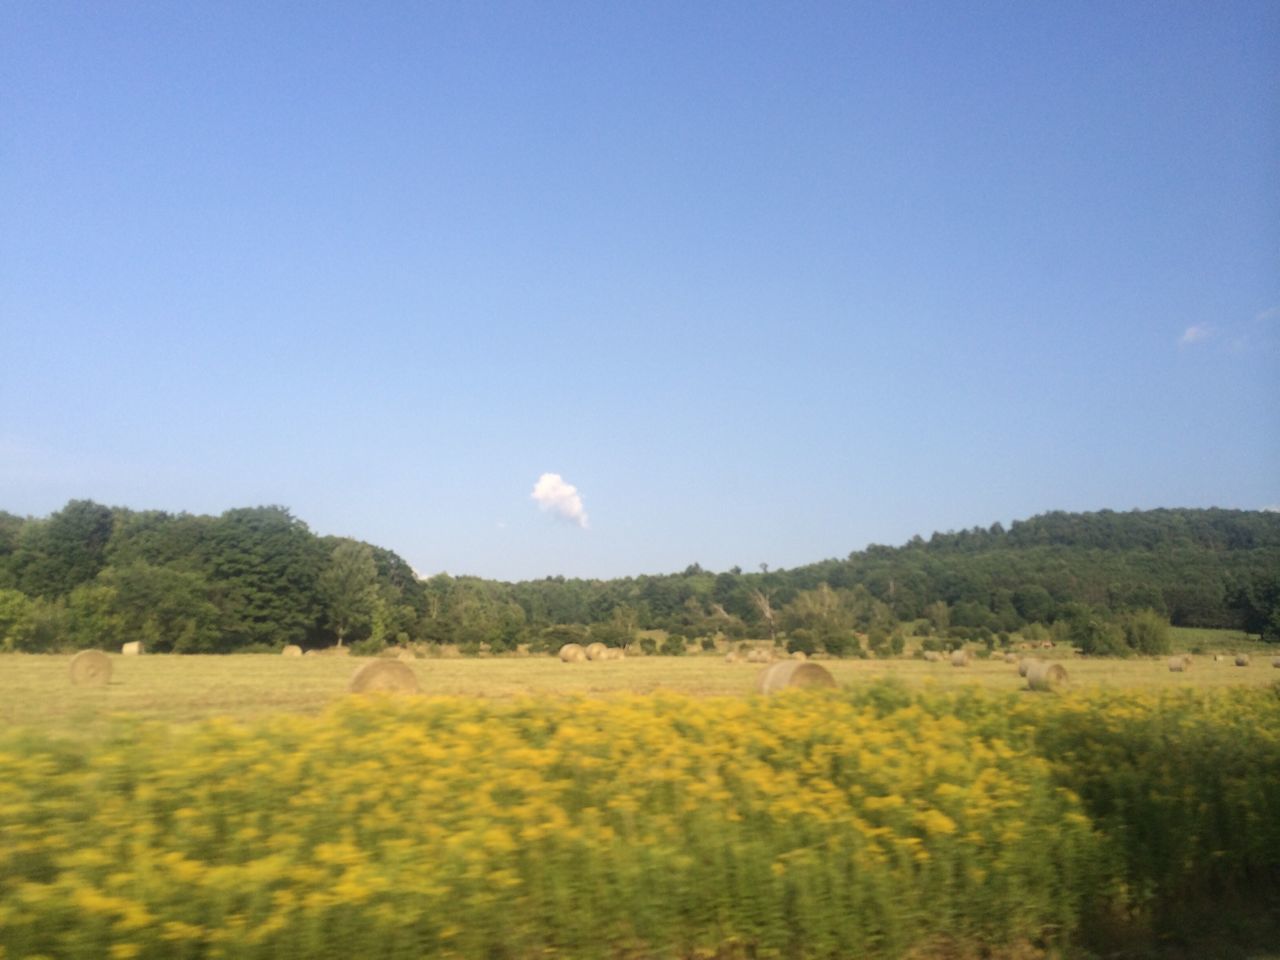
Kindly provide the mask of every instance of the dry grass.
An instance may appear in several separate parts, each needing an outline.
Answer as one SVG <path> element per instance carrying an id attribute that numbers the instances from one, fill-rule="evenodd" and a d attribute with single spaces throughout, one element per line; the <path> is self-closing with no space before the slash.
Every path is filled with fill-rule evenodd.
<path id="1" fill-rule="evenodd" d="M 152 655 L 126 658 L 112 653 L 112 680 L 103 687 L 73 687 L 68 681 L 70 656 L 0 654 L 0 724 L 37 726 L 68 734 L 90 732 L 111 714 L 122 712 L 182 724 L 221 714 L 245 719 L 280 712 L 317 713 L 345 692 L 356 658 L 313 657 L 297 658 L 263 655 L 207 656 Z M 691 657 L 639 657 L 594 663 L 587 670 L 566 670 L 556 657 L 468 659 L 431 659 L 419 662 L 419 680 L 425 695 L 449 694 L 501 700 L 530 695 L 609 697 L 662 690 L 702 696 L 745 696 L 753 691 L 758 669 L 725 669 L 721 654 Z M 1276 681 L 1270 658 L 1256 657 L 1248 667 L 1237 667 L 1230 661 L 1206 662 L 1196 670 L 1171 674 L 1165 658 L 1140 660 L 1066 659 L 1073 690 L 1189 687 L 1266 686 Z M 896 677 L 911 688 L 972 686 L 995 690 L 1025 690 L 1016 668 L 1000 659 L 975 658 L 965 670 L 954 670 L 948 663 L 919 660 L 821 660 L 839 685 L 858 684 L 882 677 Z"/>

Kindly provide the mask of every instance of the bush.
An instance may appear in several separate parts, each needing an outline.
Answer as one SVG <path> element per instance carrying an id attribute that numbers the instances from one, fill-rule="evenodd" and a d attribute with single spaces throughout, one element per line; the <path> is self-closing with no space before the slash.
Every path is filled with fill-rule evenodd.
<path id="1" fill-rule="evenodd" d="M 1083 653 L 1095 656 L 1109 656 L 1124 657 L 1129 655 L 1134 651 L 1125 641 L 1124 631 L 1116 624 L 1108 621 L 1097 614 L 1085 614 L 1077 617 L 1068 623 L 1067 640 Z"/>
<path id="2" fill-rule="evenodd" d="M 1171 634 L 1168 622 L 1153 610 L 1145 610 L 1130 615 L 1124 619 L 1122 626 L 1126 644 L 1140 654 L 1153 656 L 1168 654 L 1171 650 Z"/>
<path id="3" fill-rule="evenodd" d="M 349 644 L 350 652 L 356 656 L 375 656 L 385 650 L 387 645 L 385 639 L 381 637 L 371 637 Z M 478 644 L 465 644 L 462 648 L 463 652 L 478 652 Z M 474 647 L 474 651 L 468 651 L 467 647 Z"/>
<path id="4" fill-rule="evenodd" d="M 791 632 L 786 641 L 785 648 L 789 653 L 801 652 L 809 656 L 813 655 L 817 650 L 817 643 L 811 630 L 801 628 Z"/>
<path id="5" fill-rule="evenodd" d="M 687 652 L 686 638 L 682 635 L 677 633 L 671 633 L 663 642 L 660 648 L 661 655 L 672 656 L 684 656 Z"/>

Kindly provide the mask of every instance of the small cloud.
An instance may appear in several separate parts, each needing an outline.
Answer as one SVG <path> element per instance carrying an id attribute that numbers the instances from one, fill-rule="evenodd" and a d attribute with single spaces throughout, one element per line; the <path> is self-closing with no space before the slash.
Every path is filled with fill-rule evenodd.
<path id="1" fill-rule="evenodd" d="M 1262 511 L 1265 512 L 1280 513 L 1280 504 L 1273 504 L 1262 507 Z"/>
<path id="2" fill-rule="evenodd" d="M 1185 346 L 1205 341 L 1212 336 L 1212 332 L 1211 328 L 1205 325 L 1192 325 L 1185 330 L 1178 342 L 1180 346 Z"/>
<path id="3" fill-rule="evenodd" d="M 543 473 L 535 484 L 531 496 L 542 510 L 551 512 L 578 525 L 585 530 L 588 526 L 588 519 L 580 496 L 576 487 L 566 482 L 558 473 Z"/>

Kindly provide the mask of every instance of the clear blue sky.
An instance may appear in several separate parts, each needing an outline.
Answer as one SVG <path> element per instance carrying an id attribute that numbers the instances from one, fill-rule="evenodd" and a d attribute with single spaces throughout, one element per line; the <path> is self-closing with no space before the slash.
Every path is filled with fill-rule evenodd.
<path id="1" fill-rule="evenodd" d="M 396 550 L 421 571 L 498 577 L 593 576 L 802 564 L 879 543 L 1063 509 L 1280 506 L 1280 4 L 1258 3 L 65 3 L 9 0 L 0 6 L 0 510 L 42 516 L 76 497 L 141 509 L 218 513 L 233 506 L 283 503 L 319 533 L 355 536 Z M 542 511 L 530 495 L 543 472 L 576 486 L 588 524 Z"/>

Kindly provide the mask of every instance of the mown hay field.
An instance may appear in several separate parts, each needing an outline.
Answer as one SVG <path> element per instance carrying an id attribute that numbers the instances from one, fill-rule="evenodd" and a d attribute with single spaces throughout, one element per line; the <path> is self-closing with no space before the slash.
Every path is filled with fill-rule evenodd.
<path id="1" fill-rule="evenodd" d="M 353 674 L 367 659 L 351 657 L 288 657 L 265 655 L 111 657 L 113 668 L 109 683 L 99 687 L 74 687 L 68 679 L 71 656 L 0 654 L 0 725 L 27 726 L 74 735 L 92 734 L 114 713 L 181 724 L 222 715 L 248 719 L 282 712 L 316 714 L 343 695 Z M 721 656 L 645 657 L 566 664 L 553 657 L 469 659 L 420 659 L 409 663 L 425 695 L 456 695 L 502 701 L 529 695 L 613 697 L 629 693 L 671 692 L 700 696 L 743 696 L 753 692 L 761 664 L 725 663 Z M 1267 685 L 1280 678 L 1269 657 L 1255 656 L 1248 667 L 1197 656 L 1185 673 L 1169 673 L 1166 658 L 1121 660 L 1057 658 L 1067 668 L 1072 689 L 1206 689 Z M 998 656 L 988 660 L 973 658 L 965 668 L 916 659 L 821 661 L 841 686 L 855 686 L 890 677 L 912 689 L 977 687 L 994 692 L 1025 690 L 1026 680 Z"/>

